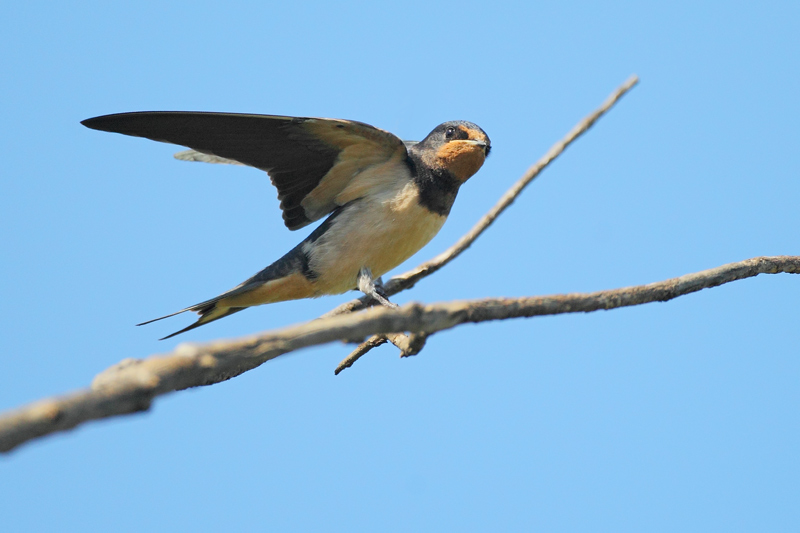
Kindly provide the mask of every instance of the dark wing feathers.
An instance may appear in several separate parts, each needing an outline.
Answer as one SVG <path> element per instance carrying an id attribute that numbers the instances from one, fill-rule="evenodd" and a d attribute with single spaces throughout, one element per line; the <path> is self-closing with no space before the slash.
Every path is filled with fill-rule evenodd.
<path id="1" fill-rule="evenodd" d="M 381 159 L 388 160 L 400 149 L 405 150 L 403 142 L 392 134 L 360 122 L 341 120 L 244 114 L 190 112 L 135 112 L 101 116 L 85 120 L 81 123 L 92 129 L 148 138 L 152 140 L 186 146 L 196 151 L 236 161 L 269 172 L 272 183 L 276 186 L 285 224 L 291 230 L 300 228 L 332 211 L 337 190 L 332 190 L 326 204 L 325 212 L 307 212 L 301 204 L 304 198 L 319 185 L 324 176 L 342 161 L 340 154 L 354 144 L 369 145 L 370 150 Z"/>

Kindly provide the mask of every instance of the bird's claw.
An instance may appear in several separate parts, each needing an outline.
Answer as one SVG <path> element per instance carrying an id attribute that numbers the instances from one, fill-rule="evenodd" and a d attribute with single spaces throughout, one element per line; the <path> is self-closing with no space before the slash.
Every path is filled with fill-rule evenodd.
<path id="1" fill-rule="evenodd" d="M 358 282 L 358 290 L 370 297 L 382 305 L 389 308 L 394 309 L 400 307 L 389 300 L 382 283 L 381 279 L 374 280 L 370 269 L 366 267 L 362 267 L 359 273 Z"/>

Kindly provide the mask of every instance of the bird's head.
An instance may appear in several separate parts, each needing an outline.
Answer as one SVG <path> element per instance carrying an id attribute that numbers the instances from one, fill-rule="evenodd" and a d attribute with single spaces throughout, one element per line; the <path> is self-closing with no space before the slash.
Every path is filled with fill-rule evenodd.
<path id="1" fill-rule="evenodd" d="M 438 126 L 422 141 L 413 147 L 425 165 L 435 170 L 443 170 L 447 172 L 460 183 L 464 182 L 477 172 L 483 164 L 491 149 L 491 142 L 486 134 L 480 127 L 473 123 L 465 121 L 449 121 Z"/>

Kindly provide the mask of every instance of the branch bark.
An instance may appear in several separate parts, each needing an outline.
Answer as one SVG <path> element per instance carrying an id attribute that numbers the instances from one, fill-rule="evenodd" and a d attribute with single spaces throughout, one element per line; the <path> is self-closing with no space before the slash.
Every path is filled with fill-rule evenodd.
<path id="1" fill-rule="evenodd" d="M 763 274 L 800 273 L 800 256 L 776 256 L 755 258 L 651 284 L 590 293 L 516 298 L 497 298 L 430 304 L 410 303 L 398 309 L 373 308 L 361 313 L 336 316 L 234 341 L 220 341 L 202 345 L 180 344 L 173 353 L 140 360 L 128 359 L 99 374 L 89 389 L 37 402 L 0 416 L 0 451 L 7 452 L 27 441 L 49 434 L 70 429 L 87 421 L 147 410 L 156 396 L 183 389 L 221 382 L 243 373 L 287 352 L 344 339 L 363 339 L 368 336 L 406 331 L 426 335 L 465 324 L 513 318 L 595 311 L 668 300 L 722 284 Z"/>

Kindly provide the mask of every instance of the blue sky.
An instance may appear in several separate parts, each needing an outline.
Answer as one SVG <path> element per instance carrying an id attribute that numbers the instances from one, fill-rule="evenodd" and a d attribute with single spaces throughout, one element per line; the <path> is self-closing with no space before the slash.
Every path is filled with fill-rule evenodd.
<path id="1" fill-rule="evenodd" d="M 101 114 L 145 110 L 201 110 L 353 118 L 417 140 L 444 120 L 463 119 L 477 123 L 492 137 L 492 158 L 464 188 L 442 233 L 398 272 L 440 253 L 469 228 L 529 165 L 633 72 L 643 80 L 637 88 L 537 180 L 475 245 L 447 268 L 394 300 L 402 302 L 590 291 L 656 281 L 760 255 L 798 254 L 798 120 L 800 109 L 800 4 L 782 1 L 749 6 L 718 2 L 513 3 L 246 3 L 234 2 L 9 3 L 0 22 L 1 191 L 0 198 L 0 337 L 0 409 L 87 386 L 95 374 L 123 358 L 168 352 L 179 343 L 237 336 L 313 319 L 350 296 L 258 307 L 163 343 L 156 340 L 192 321 L 184 316 L 137 329 L 132 325 L 217 295 L 261 269 L 303 238 L 284 229 L 267 176 L 252 169 L 183 163 L 171 158 L 177 147 L 88 130 L 78 121 Z M 467 326 L 435 335 L 419 357 L 401 361 L 392 347 L 378 349 L 335 378 L 332 371 L 349 347 L 332 344 L 282 357 L 231 381 L 162 397 L 147 414 L 96 423 L 30 444 L 0 459 L 0 516 L 7 531 L 187 529 L 373 531 L 509 530 L 584 531 L 796 531 L 800 521 L 798 277 L 783 274 L 742 281 L 664 303 L 599 313 Z"/>

